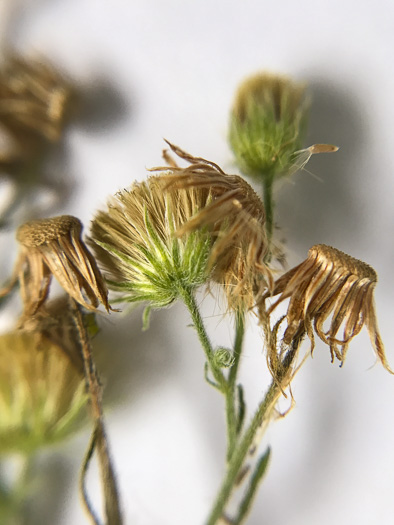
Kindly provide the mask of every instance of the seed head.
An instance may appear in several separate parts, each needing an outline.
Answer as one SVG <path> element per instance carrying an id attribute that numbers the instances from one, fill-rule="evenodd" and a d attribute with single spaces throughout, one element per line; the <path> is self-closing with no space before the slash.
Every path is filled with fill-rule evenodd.
<path id="1" fill-rule="evenodd" d="M 167 306 L 179 297 L 180 291 L 186 287 L 191 290 L 207 282 L 209 275 L 207 263 L 212 244 L 212 237 L 204 229 L 175 237 L 175 232 L 201 209 L 205 207 L 210 197 L 208 190 L 183 190 L 172 193 L 164 191 L 167 181 L 161 177 L 155 176 L 142 183 L 134 183 L 130 189 L 119 192 L 110 200 L 107 211 L 99 211 L 92 223 L 91 232 L 91 242 L 98 259 L 108 272 L 109 287 L 122 293 L 122 300 L 131 302 L 146 301 L 156 308 Z"/>
<path id="2" fill-rule="evenodd" d="M 332 360 L 336 357 L 343 364 L 349 344 L 366 324 L 372 344 L 377 356 L 385 368 L 392 373 L 385 356 L 384 347 L 378 329 L 373 296 L 373 292 L 377 282 L 377 275 L 374 269 L 367 264 L 352 257 L 332 247 L 321 244 L 311 248 L 305 261 L 288 272 L 276 281 L 272 295 L 280 294 L 279 299 L 268 309 L 268 315 L 283 301 L 290 297 L 287 313 L 287 326 L 283 340 L 287 345 L 305 329 L 311 341 L 312 351 L 314 347 L 314 336 L 313 329 L 320 339 L 329 346 Z M 326 331 L 323 325 L 331 315 L 330 325 Z M 337 335 L 343 326 L 342 336 Z"/>
<path id="3" fill-rule="evenodd" d="M 160 171 L 166 171 L 163 177 L 167 182 L 167 187 L 171 194 L 181 190 L 210 191 L 210 201 L 176 231 L 177 237 L 205 228 L 209 230 L 214 240 L 208 263 L 212 271 L 212 279 L 223 286 L 231 309 L 250 308 L 254 305 L 255 295 L 261 293 L 271 281 L 271 273 L 265 262 L 268 250 L 268 246 L 265 228 L 265 212 L 263 203 L 251 186 L 240 176 L 227 174 L 216 164 L 201 158 L 192 156 L 178 147 L 168 143 L 172 151 L 179 157 L 190 164 L 185 168 L 179 168 L 173 160 L 170 168 L 154 168 Z"/>
<path id="4" fill-rule="evenodd" d="M 20 250 L 12 281 L 19 280 L 26 315 L 33 315 L 47 298 L 51 281 L 53 275 L 67 293 L 88 310 L 95 310 L 101 302 L 109 312 L 110 307 L 107 296 L 107 288 L 94 259 L 81 238 L 82 225 L 78 218 L 66 215 L 57 217 L 32 221 L 23 224 L 17 231 L 17 239 L 20 244 Z"/>
<path id="5" fill-rule="evenodd" d="M 57 141 L 60 137 L 64 126 L 71 95 L 70 88 L 61 76 L 49 65 L 37 60 L 28 61 L 16 56 L 10 56 L 0 71 L 0 120 L 13 134 L 23 133 L 38 135 L 51 142 Z"/>

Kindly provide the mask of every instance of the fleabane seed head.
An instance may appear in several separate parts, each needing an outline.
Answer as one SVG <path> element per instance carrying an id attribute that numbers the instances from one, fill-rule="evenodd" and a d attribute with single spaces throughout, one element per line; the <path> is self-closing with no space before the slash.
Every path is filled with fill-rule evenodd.
<path id="1" fill-rule="evenodd" d="M 332 360 L 336 358 L 343 364 L 349 344 L 365 325 L 368 331 L 373 348 L 383 366 L 392 373 L 387 361 L 377 323 L 373 294 L 377 281 L 377 274 L 371 266 L 337 249 L 323 244 L 313 246 L 309 251 L 307 260 L 289 271 L 276 281 L 272 295 L 281 295 L 268 310 L 268 315 L 285 299 L 290 298 L 287 313 L 287 326 L 283 339 L 287 345 L 305 330 L 314 349 L 314 333 L 329 346 Z M 329 326 L 325 329 L 324 324 L 330 317 Z M 342 326 L 342 334 L 339 333 Z"/>
<path id="2" fill-rule="evenodd" d="M 253 189 L 241 176 L 227 174 L 216 164 L 203 158 L 190 155 L 177 146 L 167 142 L 173 153 L 189 164 L 184 168 L 178 167 L 175 161 L 166 154 L 170 167 L 153 168 L 163 173 L 162 178 L 167 181 L 166 188 L 173 195 L 182 190 L 208 191 L 211 199 L 182 225 L 175 231 L 178 237 L 205 229 L 210 232 L 213 240 L 208 262 L 212 279 L 224 289 L 230 310 L 248 309 L 254 306 L 256 298 L 271 284 L 272 274 L 266 263 L 268 255 L 268 245 L 265 227 L 265 211 L 262 201 Z"/>
<path id="3" fill-rule="evenodd" d="M 24 177 L 27 167 L 31 173 L 31 164 L 40 161 L 47 148 L 52 144 L 58 142 L 62 136 L 74 104 L 75 95 L 74 90 L 68 82 L 50 65 L 39 59 L 25 59 L 13 54 L 7 54 L 0 66 L 0 135 L 1 139 L 0 166 L 10 173 L 16 174 L 20 177 Z"/>
<path id="4" fill-rule="evenodd" d="M 107 272 L 107 281 L 112 289 L 121 292 L 121 296 L 124 301 L 133 302 L 145 301 L 155 308 L 168 306 L 178 298 L 183 289 L 193 290 L 207 282 L 209 278 L 208 258 L 211 252 L 213 241 L 212 235 L 204 229 L 178 236 L 174 234 L 192 217 L 207 205 L 210 199 L 209 190 L 183 190 L 172 193 L 165 190 L 167 181 L 159 176 L 151 176 L 144 182 L 133 184 L 129 189 L 118 192 L 109 202 L 107 210 L 98 212 L 91 225 L 91 243 L 98 259 Z"/>
<path id="5" fill-rule="evenodd" d="M 65 291 L 80 304 L 90 310 L 95 310 L 101 302 L 109 312 L 110 307 L 108 301 L 108 290 L 94 259 L 81 238 L 82 224 L 76 217 L 65 215 L 51 218 L 30 221 L 19 227 L 16 235 L 20 248 L 11 283 L 19 281 L 22 298 L 24 304 L 26 317 L 34 315 L 47 298 L 53 275 Z M 1 295 L 5 294 L 8 290 L 2 290 Z"/>

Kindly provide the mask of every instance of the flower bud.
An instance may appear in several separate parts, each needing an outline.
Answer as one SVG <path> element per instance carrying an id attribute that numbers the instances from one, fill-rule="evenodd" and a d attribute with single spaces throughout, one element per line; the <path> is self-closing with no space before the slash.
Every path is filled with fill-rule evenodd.
<path id="1" fill-rule="evenodd" d="M 222 347 L 218 347 L 220 348 L 216 349 L 213 355 L 213 361 L 216 367 L 219 368 L 229 368 L 233 365 L 234 361 L 234 357 L 232 353 L 229 349 Z"/>
<path id="2" fill-rule="evenodd" d="M 261 73 L 247 79 L 241 85 L 237 92 L 230 118 L 229 142 L 240 168 L 245 174 L 258 178 L 270 178 L 275 175 L 288 173 L 294 166 L 294 153 L 301 148 L 307 118 L 308 104 L 304 85 L 293 82 L 289 78 L 265 73 Z"/>

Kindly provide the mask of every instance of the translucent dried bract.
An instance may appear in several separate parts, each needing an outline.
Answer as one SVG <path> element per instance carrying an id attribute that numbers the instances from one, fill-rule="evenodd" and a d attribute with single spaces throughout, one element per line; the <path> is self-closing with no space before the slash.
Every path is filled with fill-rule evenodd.
<path id="1" fill-rule="evenodd" d="M 208 263 L 213 269 L 212 277 L 217 282 L 224 286 L 230 308 L 251 308 L 254 304 L 254 297 L 262 292 L 271 281 L 271 273 L 265 261 L 267 256 L 268 246 L 265 228 L 265 212 L 263 203 L 251 186 L 240 176 L 226 174 L 217 164 L 198 157 L 193 157 L 176 146 L 168 143 L 172 151 L 190 164 L 185 168 L 179 168 L 173 160 L 171 167 L 154 168 L 166 172 L 163 176 L 167 182 L 167 188 L 172 193 L 181 189 L 205 190 L 210 192 L 211 201 L 176 231 L 177 237 L 207 227 L 215 239 Z"/>
<path id="2" fill-rule="evenodd" d="M 367 327 L 373 348 L 384 367 L 391 372 L 385 355 L 384 348 L 378 329 L 373 296 L 373 292 L 377 282 L 377 275 L 372 267 L 334 248 L 321 244 L 311 248 L 305 261 L 288 272 L 276 281 L 272 295 L 281 294 L 279 298 L 268 310 L 268 315 L 285 299 L 290 298 L 287 314 L 287 328 L 284 334 L 284 341 L 287 345 L 305 329 L 310 339 L 313 351 L 314 343 L 313 327 L 320 339 L 330 347 L 332 361 L 336 357 L 339 361 L 344 362 L 349 343 L 361 330 L 364 325 Z M 331 315 L 329 330 L 324 330 L 324 324 Z M 343 326 L 342 338 L 337 334 Z"/>
<path id="3" fill-rule="evenodd" d="M 65 291 L 79 303 L 86 308 L 90 310 L 96 309 L 101 301 L 108 312 L 110 308 L 107 297 L 108 291 L 95 260 L 81 239 L 82 224 L 77 218 L 67 215 L 27 222 L 18 229 L 17 238 L 20 244 L 20 250 L 17 262 L 15 266 L 13 281 L 19 280 L 26 315 L 33 315 L 46 299 L 48 294 L 52 275 L 56 278 Z"/>

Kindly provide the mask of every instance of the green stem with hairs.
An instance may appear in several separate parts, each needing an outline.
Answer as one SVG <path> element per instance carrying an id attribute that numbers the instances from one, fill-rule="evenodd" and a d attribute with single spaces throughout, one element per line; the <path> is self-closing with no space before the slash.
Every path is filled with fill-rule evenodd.
<path id="1" fill-rule="evenodd" d="M 243 407 L 240 406 L 236 382 L 239 366 L 245 330 L 245 311 L 238 311 L 236 314 L 236 327 L 233 353 L 234 361 L 230 369 L 228 376 L 226 392 L 226 414 L 228 437 L 227 459 L 229 462 L 234 449 L 238 435 L 241 429 L 243 416 Z"/>
<path id="2" fill-rule="evenodd" d="M 225 509 L 237 484 L 238 477 L 250 450 L 255 443 L 256 434 L 265 422 L 269 421 L 278 399 L 282 393 L 281 382 L 290 371 L 298 350 L 301 338 L 295 340 L 283 359 L 275 381 L 273 380 L 264 398 L 260 403 L 251 421 L 242 438 L 234 450 L 229 462 L 226 475 L 210 515 L 207 521 L 207 525 L 217 525 L 219 519 L 224 516 Z M 245 517 L 248 509 L 243 509 L 242 514 Z M 237 525 L 241 522 L 235 523 L 233 525 Z"/>
<path id="3" fill-rule="evenodd" d="M 266 230 L 267 234 L 268 242 L 271 243 L 273 235 L 274 221 L 274 206 L 273 193 L 274 177 L 266 175 L 263 179 L 263 195 L 264 205 L 266 216 Z"/>
<path id="4" fill-rule="evenodd" d="M 182 287 L 179 291 L 181 298 L 188 309 L 201 344 L 205 353 L 210 370 L 220 390 L 224 393 L 227 389 L 227 382 L 220 368 L 217 367 L 214 361 L 214 351 L 204 325 L 193 291 L 187 287 Z"/>
<path id="5" fill-rule="evenodd" d="M 215 384 L 206 376 L 209 383 L 219 389 L 225 397 L 226 405 L 227 441 L 227 457 L 229 461 L 235 446 L 241 426 L 244 406 L 239 407 L 239 402 L 237 403 L 238 392 L 236 382 L 244 334 L 244 312 L 239 312 L 236 317 L 236 331 L 233 354 L 234 360 L 227 379 L 220 368 L 218 368 L 214 361 L 214 350 L 211 343 L 193 293 L 189 288 L 181 288 L 180 294 L 191 316 L 193 323 L 207 359 L 207 365 L 215 380 Z"/>

